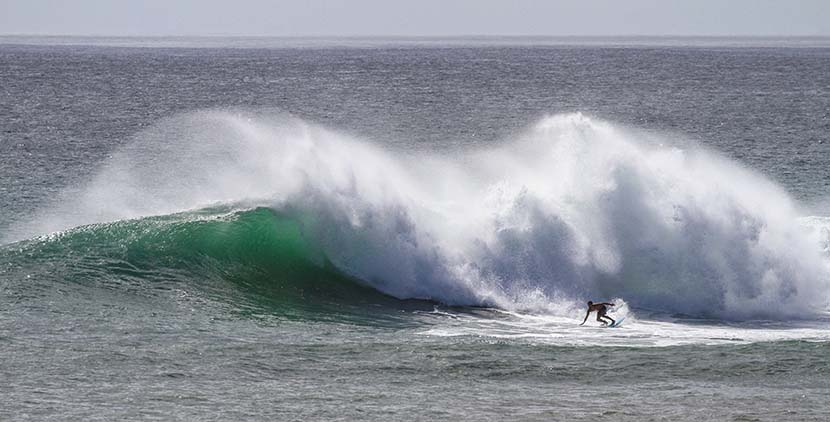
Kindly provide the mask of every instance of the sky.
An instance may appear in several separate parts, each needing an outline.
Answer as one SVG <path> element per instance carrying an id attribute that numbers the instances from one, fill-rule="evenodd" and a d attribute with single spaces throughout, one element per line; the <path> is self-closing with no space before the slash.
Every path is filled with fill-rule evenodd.
<path id="1" fill-rule="evenodd" d="M 192 36 L 208 35 L 241 36 L 463 36 L 467 35 L 518 36 L 629 36 L 635 35 L 718 36 L 830 36 L 830 0 L 407 0 L 38 0 L 0 0 L 0 35 Z"/>

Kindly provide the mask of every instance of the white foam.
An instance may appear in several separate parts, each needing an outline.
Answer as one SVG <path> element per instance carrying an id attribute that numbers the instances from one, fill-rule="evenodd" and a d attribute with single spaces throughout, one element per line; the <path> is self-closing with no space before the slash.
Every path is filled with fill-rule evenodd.
<path id="1" fill-rule="evenodd" d="M 725 324 L 712 321 L 708 323 L 680 321 L 663 318 L 651 319 L 639 319 L 629 313 L 619 327 L 611 328 L 605 327 L 590 317 L 584 326 L 579 325 L 583 313 L 575 312 L 580 318 L 560 316 L 525 314 L 513 312 L 500 312 L 493 310 L 497 315 L 477 315 L 447 311 L 435 311 L 432 315 L 422 314 L 422 318 L 432 326 L 418 334 L 434 337 L 469 337 L 481 340 L 504 341 L 522 341 L 534 344 L 545 344 L 557 346 L 651 347 L 662 347 L 686 345 L 708 345 L 741 344 L 778 341 L 812 341 L 823 342 L 830 341 L 830 332 L 827 328 L 827 322 L 789 324 L 768 322 L 756 323 Z M 610 313 L 613 318 L 620 318 L 624 313 Z"/>
<path id="2" fill-rule="evenodd" d="M 576 114 L 548 116 L 520 137 L 489 150 L 461 152 L 454 156 L 395 154 L 299 120 L 211 110 L 171 119 L 138 136 L 136 142 L 112 157 L 90 184 L 70 193 L 36 219 L 18 227 L 18 238 L 90 223 L 170 213 L 224 203 L 267 205 L 298 217 L 310 239 L 321 246 L 335 266 L 399 298 L 429 298 L 452 304 L 479 305 L 566 315 L 585 300 L 621 297 L 636 307 L 703 316 L 738 319 L 812 317 L 827 309 L 830 272 L 820 230 L 805 230 L 796 205 L 784 191 L 767 180 L 709 152 L 672 148 L 670 140 Z"/>

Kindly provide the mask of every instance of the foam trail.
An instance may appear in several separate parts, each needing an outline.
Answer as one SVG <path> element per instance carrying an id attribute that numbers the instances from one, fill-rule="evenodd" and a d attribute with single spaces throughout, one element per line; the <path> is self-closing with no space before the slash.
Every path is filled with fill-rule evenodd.
<path id="1" fill-rule="evenodd" d="M 138 141 L 112 158 L 92 183 L 25 226 L 8 240 L 90 223 L 169 213 L 225 202 L 244 207 L 267 204 L 301 221 L 308 239 L 320 247 L 337 267 L 382 291 L 401 298 L 429 298 L 452 304 L 477 305 L 565 314 L 587 298 L 621 297 L 635 307 L 694 315 L 736 319 L 809 317 L 827 310 L 830 271 L 817 234 L 801 227 L 795 205 L 785 192 L 767 180 L 713 154 L 645 143 L 644 134 L 577 114 L 548 116 L 518 139 L 491 150 L 470 152 L 454 158 L 431 155 L 401 157 L 296 119 L 265 117 L 260 115 L 211 111 L 171 119 L 140 135 Z"/>
<path id="2" fill-rule="evenodd" d="M 664 347 L 684 345 L 729 345 L 776 341 L 808 341 L 825 342 L 830 340 L 830 333 L 826 328 L 826 322 L 771 322 L 721 323 L 703 324 L 698 321 L 690 324 L 688 320 L 675 321 L 658 318 L 638 319 L 628 317 L 622 325 L 609 332 L 598 323 L 590 320 L 583 326 L 576 325 L 573 317 L 542 315 L 530 315 L 512 312 L 502 312 L 494 310 L 485 310 L 475 314 L 436 310 L 432 312 L 419 312 L 424 318 L 439 322 L 422 331 L 421 335 L 437 337 L 469 337 L 516 342 L 529 342 L 535 344 L 548 344 L 559 347 L 565 346 L 614 347 Z"/>

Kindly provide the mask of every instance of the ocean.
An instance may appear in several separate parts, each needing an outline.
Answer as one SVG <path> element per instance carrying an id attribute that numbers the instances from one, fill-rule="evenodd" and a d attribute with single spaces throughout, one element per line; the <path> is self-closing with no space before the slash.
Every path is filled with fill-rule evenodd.
<path id="1" fill-rule="evenodd" d="M 830 70 L 830 38 L 436 38 L 362 39 L 5 37 L 0 43 L 0 420 L 553 420 L 649 420 L 822 421 L 830 419 Z M 609 316 L 626 320 L 617 328 L 602 327 L 592 313 L 583 326 L 587 300 L 614 302 Z"/>

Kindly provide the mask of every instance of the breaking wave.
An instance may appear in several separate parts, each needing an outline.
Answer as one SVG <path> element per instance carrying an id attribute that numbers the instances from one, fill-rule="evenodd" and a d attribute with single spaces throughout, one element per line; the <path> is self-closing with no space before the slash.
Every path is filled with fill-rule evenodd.
<path id="1" fill-rule="evenodd" d="M 285 280 L 286 289 L 272 291 L 278 296 L 314 284 L 316 290 L 338 291 L 347 285 L 348 296 L 381 293 L 401 299 L 427 299 L 444 303 L 565 314 L 589 299 L 621 298 L 633 308 L 727 319 L 808 318 L 827 311 L 830 286 L 828 259 L 830 220 L 817 216 L 804 218 L 788 194 L 765 178 L 709 151 L 675 148 L 667 135 L 650 134 L 577 114 L 548 116 L 517 138 L 490 149 L 449 153 L 395 153 L 294 118 L 220 111 L 208 111 L 172 118 L 139 135 L 135 142 L 109 159 L 93 181 L 65 195 L 31 221 L 19 225 L 4 239 L 8 243 L 47 233 L 59 234 L 4 246 L 6 258 L 13 259 L 9 248 L 43 248 L 56 242 L 77 256 L 104 244 L 133 245 L 134 254 L 118 258 L 140 268 L 162 267 L 241 281 L 251 277 Z M 89 232 L 95 234 L 76 249 L 73 243 Z M 176 259 L 205 264 L 175 266 Z"/>

